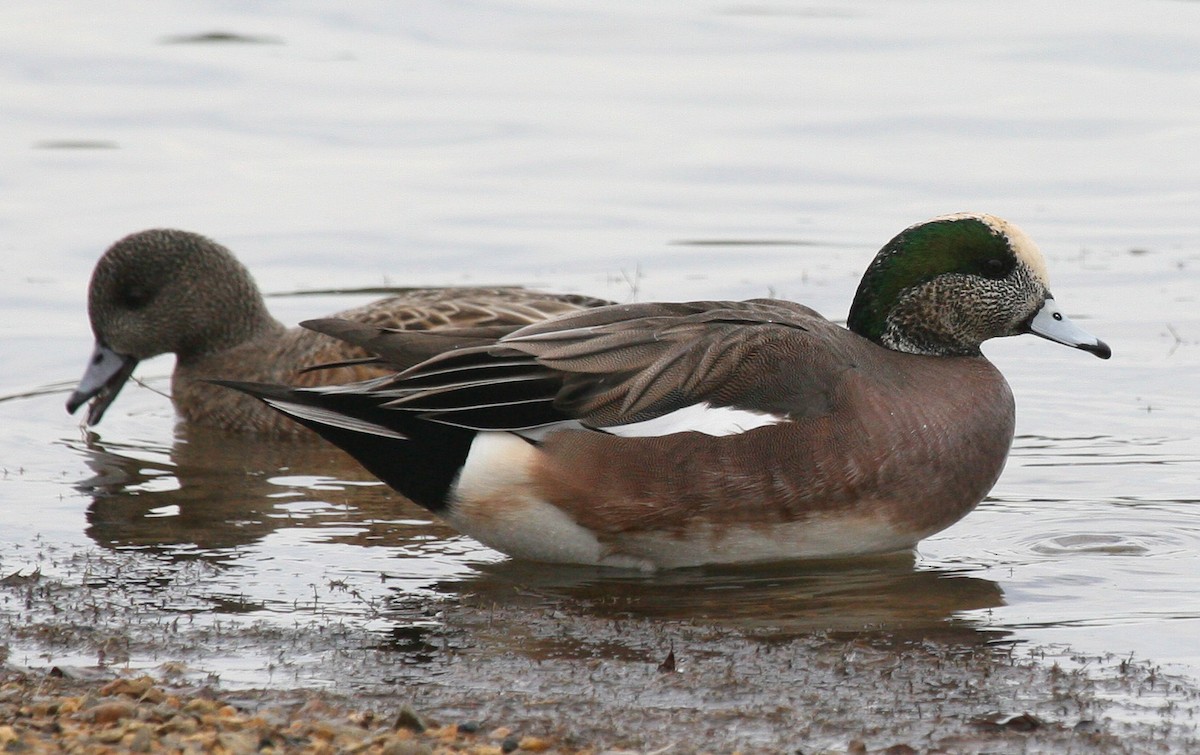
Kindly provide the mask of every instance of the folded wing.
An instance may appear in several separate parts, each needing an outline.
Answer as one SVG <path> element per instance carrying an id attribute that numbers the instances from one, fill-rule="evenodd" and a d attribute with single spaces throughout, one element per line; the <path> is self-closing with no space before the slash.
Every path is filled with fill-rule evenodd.
<path id="1" fill-rule="evenodd" d="M 319 330 L 362 345 L 387 362 L 391 353 L 412 354 L 415 340 L 425 339 L 433 357 L 369 388 L 379 410 L 418 415 L 423 420 L 479 430 L 529 430 L 568 422 L 612 432 L 671 416 L 691 417 L 695 407 L 769 416 L 778 422 L 797 411 L 797 396 L 803 413 L 823 412 L 830 378 L 839 368 L 825 349 L 813 348 L 831 329 L 844 332 L 807 307 L 783 301 L 755 300 L 744 302 L 702 302 L 617 305 L 579 312 L 517 329 L 497 337 L 494 329 L 451 330 L 440 335 L 385 331 L 347 323 L 315 323 Z M 798 355 L 808 355 L 812 370 L 783 370 L 776 366 Z M 687 429 L 686 421 L 670 427 Z"/>

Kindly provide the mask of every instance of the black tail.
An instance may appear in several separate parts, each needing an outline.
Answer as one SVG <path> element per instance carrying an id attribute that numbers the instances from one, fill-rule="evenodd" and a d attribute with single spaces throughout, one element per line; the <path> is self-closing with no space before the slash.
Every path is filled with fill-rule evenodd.
<path id="1" fill-rule="evenodd" d="M 408 498 L 435 513 L 446 507 L 449 489 L 464 464 L 476 431 L 469 429 L 421 419 L 417 413 L 382 409 L 381 405 L 391 398 L 364 392 L 339 391 L 335 388 L 299 389 L 269 384 L 214 380 L 216 384 L 241 391 L 257 398 L 346 451 L 373 475 Z"/>

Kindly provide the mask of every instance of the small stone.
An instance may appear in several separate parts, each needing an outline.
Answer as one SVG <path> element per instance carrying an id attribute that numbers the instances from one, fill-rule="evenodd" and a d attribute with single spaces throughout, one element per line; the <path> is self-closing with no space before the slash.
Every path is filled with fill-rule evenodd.
<path id="1" fill-rule="evenodd" d="M 330 742 L 336 737 L 336 731 L 332 724 L 326 721 L 317 721 L 312 724 L 310 732 L 311 736 L 325 741 Z"/>
<path id="2" fill-rule="evenodd" d="M 331 727 L 335 735 L 334 739 L 340 746 L 344 746 L 350 743 L 357 743 L 367 738 L 369 732 L 359 726 L 351 724 L 340 723 L 331 725 Z"/>
<path id="3" fill-rule="evenodd" d="M 158 723 L 163 723 L 172 719 L 176 715 L 176 710 L 165 704 L 160 703 L 148 708 L 143 708 L 142 713 L 142 719 Z"/>
<path id="4" fill-rule="evenodd" d="M 999 722 L 999 725 L 1010 730 L 1025 732 L 1036 730 L 1045 724 L 1042 720 L 1032 714 L 1026 712 L 1019 715 L 1013 716 L 1005 720 Z"/>
<path id="5" fill-rule="evenodd" d="M 21 713 L 22 717 L 32 717 L 37 718 L 53 716 L 58 713 L 59 705 L 58 701 L 52 700 L 39 700 L 34 702 L 27 707 L 21 709 Z"/>
<path id="6" fill-rule="evenodd" d="M 197 750 L 205 752 L 209 752 L 213 750 L 216 744 L 216 733 L 211 731 L 199 731 L 181 739 L 183 745 L 185 750 Z"/>
<path id="7" fill-rule="evenodd" d="M 518 746 L 521 751 L 538 752 L 543 752 L 550 749 L 552 745 L 549 741 L 538 737 L 530 736 L 520 738 Z"/>
<path id="8" fill-rule="evenodd" d="M 517 750 L 520 746 L 521 739 L 514 735 L 506 738 L 502 741 L 500 747 L 502 753 L 511 753 Z"/>
<path id="9" fill-rule="evenodd" d="M 677 664 L 674 652 L 672 648 L 664 660 L 658 665 L 657 670 L 661 673 L 675 673 L 677 670 Z"/>
<path id="10" fill-rule="evenodd" d="M 85 718 L 98 725 L 109 725 L 134 715 L 136 709 L 132 703 L 123 700 L 98 704 L 87 710 L 84 714 Z"/>
<path id="11" fill-rule="evenodd" d="M 177 661 L 169 661 L 162 664 L 158 667 L 163 676 L 169 678 L 176 678 L 185 676 L 188 672 L 189 668 L 185 663 Z"/>
<path id="12" fill-rule="evenodd" d="M 422 733 L 422 736 L 425 741 L 436 740 L 449 743 L 455 741 L 459 735 L 459 731 L 456 725 L 451 724 L 443 726 L 431 726 Z M 399 729 L 398 734 L 404 731 Z"/>
<path id="13" fill-rule="evenodd" d="M 139 702 L 147 702 L 153 704 L 158 704 L 164 702 L 167 698 L 166 693 L 160 688 L 155 686 L 151 686 L 138 698 Z"/>
<path id="14" fill-rule="evenodd" d="M 145 694 L 147 690 L 153 687 L 153 681 L 148 675 L 135 678 L 118 678 L 102 686 L 98 691 L 101 696 L 125 695 L 137 698 Z"/>
<path id="15" fill-rule="evenodd" d="M 399 711 L 393 723 L 393 729 L 405 729 L 419 733 L 424 732 L 426 728 L 426 725 L 419 715 L 408 705 L 403 705 Z"/>
<path id="16" fill-rule="evenodd" d="M 317 697 L 310 697 L 296 714 L 305 718 L 329 718 L 337 713 L 328 702 Z"/>
<path id="17" fill-rule="evenodd" d="M 131 752 L 144 753 L 151 752 L 154 743 L 151 730 L 147 727 L 139 727 L 133 734 L 130 740 L 126 745 Z"/>
<path id="18" fill-rule="evenodd" d="M 114 727 L 114 728 L 103 730 L 92 734 L 95 741 L 105 744 L 119 744 L 125 737 L 128 731 L 123 727 Z"/>
<path id="19" fill-rule="evenodd" d="M 230 755 L 252 755 L 259 750 L 259 738 L 245 732 L 223 732 L 217 735 L 217 743 Z"/>
<path id="20" fill-rule="evenodd" d="M 240 731 L 244 729 L 246 721 L 241 715 L 230 716 L 224 716 L 219 713 L 215 715 L 205 716 L 201 717 L 202 724 L 206 726 L 214 726 L 219 728 L 224 731 Z"/>
<path id="21" fill-rule="evenodd" d="M 381 755 L 432 755 L 432 749 L 426 744 L 409 739 L 394 739 L 384 746 L 381 751 Z"/>
<path id="22" fill-rule="evenodd" d="M 194 714 L 212 714 L 218 707 L 216 703 L 210 699 L 197 697 L 190 700 L 183 706 L 183 711 Z"/>
<path id="23" fill-rule="evenodd" d="M 193 734 L 199 730 L 199 722 L 191 716 L 187 715 L 177 714 L 161 725 L 164 732 L 173 732 L 185 735 Z"/>

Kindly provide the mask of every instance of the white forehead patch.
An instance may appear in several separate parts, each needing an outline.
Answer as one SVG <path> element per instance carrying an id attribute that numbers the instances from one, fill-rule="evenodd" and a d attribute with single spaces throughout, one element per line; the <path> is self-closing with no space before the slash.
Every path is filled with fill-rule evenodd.
<path id="1" fill-rule="evenodd" d="M 1013 223 L 993 215 L 982 213 L 962 212 L 936 217 L 934 221 L 955 220 L 973 218 L 981 221 L 997 232 L 1009 238 L 1015 256 L 1028 267 L 1035 277 L 1048 287 L 1049 283 L 1047 267 L 1043 256 L 1036 244 L 1027 234 Z"/>

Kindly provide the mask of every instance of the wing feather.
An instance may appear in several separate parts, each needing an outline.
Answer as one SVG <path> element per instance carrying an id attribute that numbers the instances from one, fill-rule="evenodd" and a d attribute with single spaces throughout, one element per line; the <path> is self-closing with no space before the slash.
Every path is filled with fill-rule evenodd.
<path id="1" fill-rule="evenodd" d="M 848 333 L 808 308 L 785 301 L 755 300 L 744 302 L 698 302 L 615 305 L 579 311 L 518 328 L 484 326 L 423 333 L 346 326 L 320 321 L 313 326 L 377 353 L 384 363 L 425 348 L 433 356 L 369 387 L 380 411 L 402 412 L 431 421 L 475 429 L 526 430 L 561 423 L 599 428 L 624 426 L 655 419 L 695 405 L 751 411 L 778 417 L 826 411 L 828 390 L 843 366 L 830 345 Z M 417 344 L 430 336 L 437 339 L 438 346 Z"/>

